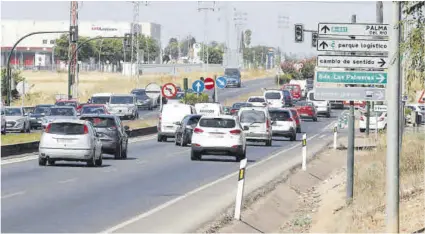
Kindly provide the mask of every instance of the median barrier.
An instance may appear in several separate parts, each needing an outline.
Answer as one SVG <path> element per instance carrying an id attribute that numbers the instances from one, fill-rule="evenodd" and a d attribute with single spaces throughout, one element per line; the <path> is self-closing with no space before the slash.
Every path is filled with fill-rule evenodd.
<path id="1" fill-rule="evenodd" d="M 28 153 L 33 153 L 38 152 L 39 142 L 40 141 L 31 141 L 33 142 L 29 142 L 14 144 L 5 145 L 1 146 L 1 158 L 17 155 Z M 130 138 L 144 136 L 153 134 L 157 133 L 157 126 L 154 126 L 150 127 L 133 129 L 129 131 L 128 135 Z"/>

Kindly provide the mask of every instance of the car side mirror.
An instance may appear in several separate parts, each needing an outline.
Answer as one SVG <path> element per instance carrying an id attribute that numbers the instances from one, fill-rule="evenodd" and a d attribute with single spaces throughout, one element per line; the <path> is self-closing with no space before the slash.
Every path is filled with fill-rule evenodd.
<path id="1" fill-rule="evenodd" d="M 175 125 L 181 126 L 181 122 L 174 122 Z"/>
<path id="2" fill-rule="evenodd" d="M 124 126 L 124 130 L 127 131 L 131 130 L 130 129 L 129 126 Z"/>
<path id="3" fill-rule="evenodd" d="M 245 131 L 249 130 L 249 127 L 248 126 L 244 126 L 243 129 Z"/>
<path id="4" fill-rule="evenodd" d="M 187 125 L 186 128 L 192 130 L 194 128 L 190 125 Z"/>

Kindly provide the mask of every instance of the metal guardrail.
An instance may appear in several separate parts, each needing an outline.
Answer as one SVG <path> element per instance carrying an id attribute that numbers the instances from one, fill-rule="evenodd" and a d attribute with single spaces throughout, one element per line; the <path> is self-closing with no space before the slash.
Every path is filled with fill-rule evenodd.
<path id="1" fill-rule="evenodd" d="M 28 153 L 33 153 L 38 152 L 39 142 L 40 141 L 34 141 L 32 142 L 21 143 L 15 144 L 5 145 L 1 146 L 1 156 L 2 158 L 12 156 Z M 157 126 L 153 126 L 151 127 L 134 129 L 130 130 L 130 132 L 129 137 L 132 138 L 142 136 L 150 135 L 156 133 L 157 133 Z"/>

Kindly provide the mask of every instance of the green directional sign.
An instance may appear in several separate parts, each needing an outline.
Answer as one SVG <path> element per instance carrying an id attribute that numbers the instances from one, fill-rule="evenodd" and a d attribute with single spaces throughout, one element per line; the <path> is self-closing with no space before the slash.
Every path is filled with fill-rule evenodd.
<path id="1" fill-rule="evenodd" d="M 384 85 L 387 84 L 387 72 L 359 71 L 316 71 L 315 77 L 317 82 L 330 83 L 353 84 L 380 84 Z"/>

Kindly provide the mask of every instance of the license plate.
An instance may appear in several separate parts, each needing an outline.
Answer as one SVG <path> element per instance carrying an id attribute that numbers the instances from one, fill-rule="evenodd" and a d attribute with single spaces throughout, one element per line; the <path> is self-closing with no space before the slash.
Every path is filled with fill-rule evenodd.
<path id="1" fill-rule="evenodd" d="M 64 144 L 65 143 L 69 143 L 69 140 L 65 139 L 57 139 L 57 142 L 60 143 Z"/>
<path id="2" fill-rule="evenodd" d="M 175 127 L 171 126 L 166 126 L 166 128 L 170 128 L 171 129 Z"/>
<path id="3" fill-rule="evenodd" d="M 224 138 L 224 136 L 220 135 L 212 135 L 212 137 L 217 138 Z"/>

